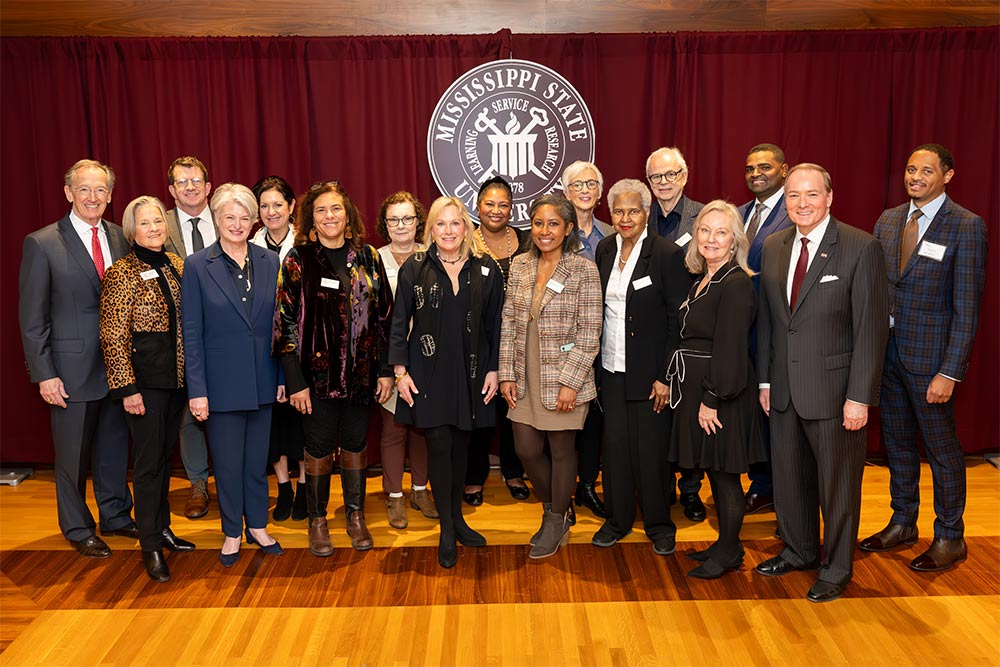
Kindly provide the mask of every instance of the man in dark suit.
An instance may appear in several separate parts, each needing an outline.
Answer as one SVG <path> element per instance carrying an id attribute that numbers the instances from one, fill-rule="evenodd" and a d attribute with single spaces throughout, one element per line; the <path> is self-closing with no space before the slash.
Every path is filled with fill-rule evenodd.
<path id="1" fill-rule="evenodd" d="M 792 224 L 788 216 L 784 200 L 784 183 L 789 169 L 782 149 L 774 144 L 762 143 L 751 148 L 748 153 L 745 168 L 746 185 L 755 197 L 740 208 L 744 223 L 744 230 L 750 243 L 748 265 L 755 273 L 752 279 L 755 288 L 759 292 L 760 271 L 764 241 L 770 234 L 789 228 Z M 752 464 L 749 471 L 750 486 L 746 494 L 746 513 L 751 514 L 773 508 L 772 470 L 769 461 Z M 770 446 L 770 432 L 768 419 L 762 415 L 762 430 L 768 451 Z M 750 334 L 750 358 L 756 363 L 756 326 Z"/>
<path id="2" fill-rule="evenodd" d="M 965 463 L 955 429 L 952 395 L 956 383 L 964 379 L 977 324 L 985 277 L 987 233 L 983 219 L 958 205 L 944 194 L 946 185 L 954 175 L 952 153 L 939 144 L 923 144 L 909 155 L 903 181 L 911 201 L 882 213 L 873 232 L 882 246 L 887 266 L 891 330 L 883 378 L 882 428 L 889 462 L 892 516 L 886 528 L 860 542 L 861 550 L 881 552 L 917 542 L 920 462 L 917 444 L 918 428 L 925 444 L 933 480 L 935 513 L 934 538 L 929 549 L 910 563 L 912 569 L 923 572 L 944 570 L 966 559 L 963 516 L 966 498 Z"/>
<path id="3" fill-rule="evenodd" d="M 692 200 L 683 195 L 688 178 L 688 169 L 683 154 L 676 147 L 663 147 L 652 152 L 646 160 L 646 175 L 653 195 L 656 200 L 651 206 L 648 224 L 650 231 L 674 243 L 683 250 L 691 240 L 693 224 L 704 204 Z M 703 471 L 676 468 L 680 473 L 680 479 L 677 483 L 685 517 L 694 522 L 700 522 L 706 518 L 705 507 L 699 496 Z M 673 474 L 669 486 L 671 498 L 675 497 Z"/>
<path id="4" fill-rule="evenodd" d="M 165 250 L 186 257 L 214 243 L 219 235 L 207 202 L 211 186 L 206 166 L 197 157 L 183 156 L 174 160 L 168 168 L 168 183 L 169 191 L 175 202 L 175 208 L 167 212 L 168 239 L 165 244 Z M 182 461 L 191 485 L 191 492 L 184 509 L 186 518 L 197 519 L 207 514 L 210 501 L 207 486 L 209 474 L 208 454 L 204 424 L 193 418 L 189 411 L 184 411 L 180 433 L 180 449 Z"/>
<path id="5" fill-rule="evenodd" d="M 817 164 L 801 164 L 791 169 L 784 185 L 787 209 L 795 228 L 774 234 L 765 241 L 758 322 L 758 366 L 761 406 L 771 417 L 775 507 L 785 549 L 780 554 L 757 565 L 756 572 L 775 577 L 792 571 L 819 568 L 818 577 L 806 596 L 814 603 L 837 599 L 850 581 L 860 514 L 861 488 L 866 449 L 866 427 L 869 407 L 878 404 L 881 373 L 888 332 L 888 300 L 883 256 L 878 242 L 870 235 L 829 216 L 833 195 L 829 174 Z M 820 563 L 819 508 L 824 520 L 824 560 Z"/>
<path id="6" fill-rule="evenodd" d="M 106 268 L 129 251 L 121 228 L 101 218 L 111 197 L 115 176 L 110 168 L 94 160 L 80 160 L 66 172 L 64 192 L 73 209 L 59 221 L 30 234 L 25 238 L 19 280 L 19 318 L 24 350 L 31 381 L 38 383 L 41 396 L 49 404 L 54 448 L 58 518 L 61 531 L 83 557 L 108 558 L 112 551 L 95 533 L 95 522 L 85 500 L 88 459 L 91 465 L 101 533 L 138 539 L 138 533 L 131 517 L 132 499 L 126 480 L 128 457 L 128 433 L 121 402 L 111 400 L 99 338 L 100 283 Z"/>

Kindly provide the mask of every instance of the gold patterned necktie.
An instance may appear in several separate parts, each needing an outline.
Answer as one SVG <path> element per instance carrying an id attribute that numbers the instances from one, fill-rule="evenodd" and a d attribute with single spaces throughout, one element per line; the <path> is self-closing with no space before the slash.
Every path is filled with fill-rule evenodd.
<path id="1" fill-rule="evenodd" d="M 756 205 L 756 209 L 749 223 L 746 233 L 749 244 L 752 244 L 759 229 L 761 218 L 761 214 L 766 205 L 762 202 L 758 202 Z"/>
<path id="2" fill-rule="evenodd" d="M 923 214 L 921 210 L 917 207 L 910 217 L 904 227 L 901 244 L 900 261 L 899 270 L 901 274 L 904 271 L 918 243 L 919 231 L 918 220 Z"/>

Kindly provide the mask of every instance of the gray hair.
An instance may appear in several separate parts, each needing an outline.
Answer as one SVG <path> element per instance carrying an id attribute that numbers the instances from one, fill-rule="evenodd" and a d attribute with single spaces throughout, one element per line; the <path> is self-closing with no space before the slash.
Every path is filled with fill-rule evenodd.
<path id="1" fill-rule="evenodd" d="M 252 221 L 256 221 L 258 214 L 258 207 L 256 198 L 251 190 L 243 185 L 235 183 L 226 183 L 215 190 L 211 199 L 210 206 L 214 220 L 218 221 L 221 209 L 231 202 L 235 202 L 243 207 L 249 214 Z"/>
<path id="2" fill-rule="evenodd" d="M 608 192 L 607 199 L 609 210 L 613 210 L 616 197 L 623 194 L 638 194 L 642 202 L 643 208 L 648 215 L 652 201 L 652 196 L 650 191 L 646 184 L 641 181 L 634 179 L 621 179 L 614 184 Z"/>
<path id="3" fill-rule="evenodd" d="M 595 164 L 591 162 L 578 160 L 570 164 L 564 171 L 561 180 L 561 184 L 564 192 L 569 192 L 569 185 L 580 173 L 589 168 L 595 172 L 598 183 L 598 189 L 603 192 L 604 179 L 602 174 Z"/>
<path id="4" fill-rule="evenodd" d="M 731 203 L 717 199 L 706 204 L 699 213 L 692 227 L 692 233 L 695 238 L 688 244 L 685 256 L 685 264 L 689 272 L 699 276 L 707 271 L 707 264 L 698 247 L 697 239 L 698 233 L 702 220 L 708 215 L 714 213 L 720 213 L 727 219 L 733 238 L 733 256 L 742 270 L 752 276 L 753 272 L 748 266 L 747 261 L 750 243 L 743 227 L 743 220 L 737 208 Z"/>
<path id="5" fill-rule="evenodd" d="M 797 171 L 816 171 L 820 173 L 823 179 L 825 188 L 827 193 L 832 192 L 832 180 L 830 175 L 824 167 L 814 163 L 800 163 L 791 168 L 785 182 L 791 175 Z"/>
<path id="6" fill-rule="evenodd" d="M 92 168 L 100 170 L 104 172 L 106 176 L 108 191 L 113 190 L 115 179 L 115 175 L 111 167 L 93 159 L 81 159 L 72 165 L 67 171 L 64 176 L 64 186 L 72 188 L 72 181 L 73 177 L 78 170 L 86 168 Z"/>
<path id="7" fill-rule="evenodd" d="M 143 206 L 152 206 L 158 209 L 160 215 L 165 225 L 166 224 L 167 216 L 165 207 L 159 199 L 153 196 L 143 195 L 132 200 L 125 208 L 122 218 L 122 227 L 126 241 L 131 245 L 135 242 L 136 220 L 136 216 L 139 208 Z"/>
<path id="8" fill-rule="evenodd" d="M 665 156 L 672 157 L 680 166 L 681 170 L 687 171 L 687 165 L 684 157 L 680 150 L 675 147 L 662 147 L 655 150 L 648 156 L 645 168 L 647 177 L 649 174 L 649 169 L 651 161 L 656 157 Z"/>

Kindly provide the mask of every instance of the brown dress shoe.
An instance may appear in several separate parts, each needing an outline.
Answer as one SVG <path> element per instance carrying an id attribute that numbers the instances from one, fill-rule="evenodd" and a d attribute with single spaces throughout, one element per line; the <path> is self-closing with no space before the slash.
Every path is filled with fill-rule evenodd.
<path id="1" fill-rule="evenodd" d="M 882 530 L 861 541 L 859 545 L 859 550 L 870 552 L 883 552 L 891 550 L 902 545 L 910 546 L 916 543 L 918 538 L 918 530 L 916 526 L 907 526 L 900 524 L 890 523 Z"/>
<path id="2" fill-rule="evenodd" d="M 329 533 L 327 519 L 324 515 L 320 517 L 310 517 L 308 535 L 310 552 L 314 555 L 320 557 L 326 557 L 333 554 L 333 548 Z"/>
<path id="3" fill-rule="evenodd" d="M 405 500 L 404 497 L 392 497 L 390 496 L 387 501 L 387 510 L 390 527 L 400 529 L 405 529 L 408 525 L 408 520 L 406 514 Z"/>
<path id="4" fill-rule="evenodd" d="M 765 496 L 755 493 L 746 493 L 746 501 L 745 514 L 752 514 L 767 510 L 773 511 L 774 507 L 774 501 L 772 496 Z"/>
<path id="5" fill-rule="evenodd" d="M 209 504 L 209 497 L 206 480 L 195 480 L 192 484 L 191 491 L 191 495 L 186 503 L 184 510 L 184 515 L 190 519 L 196 519 L 207 515 Z"/>
<path id="6" fill-rule="evenodd" d="M 954 565 L 965 561 L 967 557 L 967 547 L 963 538 L 951 540 L 935 537 L 928 550 L 913 560 L 910 564 L 910 568 L 919 572 L 931 572 L 947 570 Z"/>
<path id="7" fill-rule="evenodd" d="M 365 551 L 373 548 L 373 539 L 366 525 L 363 511 L 353 511 L 347 519 L 347 533 L 351 540 L 352 547 L 358 551 Z"/>
<path id="8" fill-rule="evenodd" d="M 439 514 L 432 496 L 429 490 L 425 488 L 420 490 L 415 489 L 411 490 L 410 504 L 412 508 L 420 511 L 424 517 L 432 519 L 439 519 Z"/>

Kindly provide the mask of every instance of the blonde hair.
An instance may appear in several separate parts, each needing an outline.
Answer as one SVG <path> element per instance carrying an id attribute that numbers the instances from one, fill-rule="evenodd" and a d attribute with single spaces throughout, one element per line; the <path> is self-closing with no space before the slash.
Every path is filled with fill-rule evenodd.
<path id="1" fill-rule="evenodd" d="M 434 201 L 427 212 L 426 224 L 422 241 L 425 248 L 429 249 L 434 242 L 433 233 L 434 224 L 444 209 L 455 206 L 465 226 L 465 233 L 460 249 L 462 254 L 469 253 L 480 258 L 484 253 L 484 244 L 478 241 L 475 233 L 475 227 L 469 214 L 461 200 L 451 196 L 441 196 Z"/>
<path id="2" fill-rule="evenodd" d="M 126 240 L 130 245 L 134 243 L 135 239 L 136 223 L 136 215 L 140 207 L 145 206 L 152 206 L 158 209 L 162 221 L 166 224 L 167 217 L 165 208 L 162 202 L 157 198 L 153 196 L 143 195 L 132 200 L 125 208 L 122 218 L 122 228 Z"/>
<path id="3" fill-rule="evenodd" d="M 698 275 L 704 274 L 707 270 L 707 263 L 699 251 L 697 240 L 698 233 L 702 220 L 708 215 L 714 213 L 720 213 L 727 219 L 733 238 L 733 256 L 740 268 L 751 277 L 754 273 L 748 266 L 747 261 L 750 243 L 743 228 L 742 216 L 734 205 L 724 200 L 713 200 L 704 206 L 698 215 L 692 227 L 692 233 L 695 238 L 688 245 L 685 257 L 685 264 L 689 272 Z"/>

